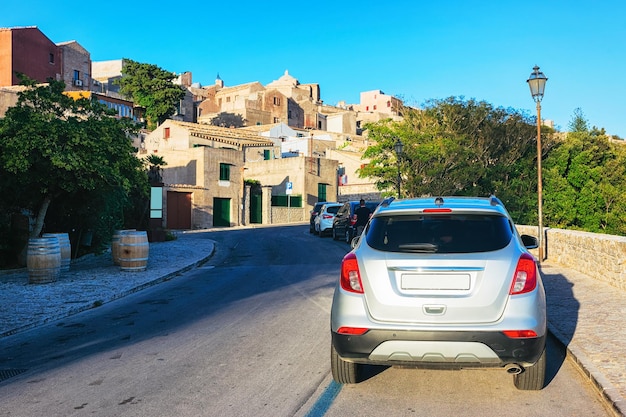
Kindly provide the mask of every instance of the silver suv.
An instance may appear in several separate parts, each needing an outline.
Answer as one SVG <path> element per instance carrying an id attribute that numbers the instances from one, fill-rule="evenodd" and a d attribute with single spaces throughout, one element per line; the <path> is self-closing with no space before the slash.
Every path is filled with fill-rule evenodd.
<path id="1" fill-rule="evenodd" d="M 537 248 L 537 239 L 531 236 L 519 235 L 510 216 L 498 198 L 443 197 L 384 201 L 375 212 L 362 235 L 342 261 L 340 278 L 334 293 L 331 315 L 331 366 L 333 378 L 339 383 L 358 383 L 363 364 L 455 369 L 473 367 L 492 367 L 504 369 L 513 376 L 515 387 L 524 390 L 538 390 L 543 388 L 546 368 L 546 303 L 544 290 L 535 259 L 527 250 Z"/>

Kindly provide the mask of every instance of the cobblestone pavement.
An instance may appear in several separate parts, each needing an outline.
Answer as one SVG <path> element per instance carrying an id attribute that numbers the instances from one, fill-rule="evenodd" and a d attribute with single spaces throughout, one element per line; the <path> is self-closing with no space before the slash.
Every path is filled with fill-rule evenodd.
<path id="1" fill-rule="evenodd" d="M 72 264 L 69 272 L 64 272 L 59 280 L 50 284 L 28 284 L 28 271 L 20 270 L 0 273 L 0 338 L 58 319 L 74 314 L 169 279 L 207 260 L 214 252 L 214 243 L 207 232 L 181 233 L 175 241 L 150 243 L 147 269 L 142 272 L 125 272 L 113 264 L 110 253 L 97 256 L 86 257 Z M 540 266 L 547 295 L 549 329 L 566 347 L 571 355 L 617 415 L 626 416 L 626 302 L 626 292 L 573 270 L 551 263 L 549 259 Z"/>
<path id="2" fill-rule="evenodd" d="M 619 416 L 626 416 L 626 327 L 623 323 L 626 319 L 626 291 L 617 288 L 576 271 L 554 264 L 550 264 L 549 260 L 541 265 L 541 271 L 547 296 L 549 329 L 567 348 L 569 353 Z"/>

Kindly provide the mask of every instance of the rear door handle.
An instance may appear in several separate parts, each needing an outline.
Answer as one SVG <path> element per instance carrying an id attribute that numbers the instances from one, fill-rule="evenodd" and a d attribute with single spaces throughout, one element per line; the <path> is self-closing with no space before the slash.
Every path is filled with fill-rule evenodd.
<path id="1" fill-rule="evenodd" d="M 445 314 L 446 309 L 446 305 L 425 305 L 423 308 L 424 313 L 428 315 L 441 315 Z"/>

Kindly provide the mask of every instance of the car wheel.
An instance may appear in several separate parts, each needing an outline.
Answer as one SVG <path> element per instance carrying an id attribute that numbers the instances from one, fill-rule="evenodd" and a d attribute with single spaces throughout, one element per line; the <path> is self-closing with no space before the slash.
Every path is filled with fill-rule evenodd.
<path id="1" fill-rule="evenodd" d="M 332 236 L 333 240 L 338 240 L 338 236 L 336 232 L 336 230 L 333 226 L 332 231 Z"/>
<path id="2" fill-rule="evenodd" d="M 310 233 L 314 233 L 314 226 L 310 224 L 309 234 Z"/>
<path id="3" fill-rule="evenodd" d="M 359 371 L 360 367 L 359 364 L 345 361 L 339 357 L 334 347 L 331 342 L 331 370 L 333 378 L 337 383 L 344 384 L 355 384 L 359 382 Z"/>
<path id="4" fill-rule="evenodd" d="M 545 347 L 538 361 L 534 365 L 527 367 L 520 373 L 514 376 L 514 383 L 516 388 L 522 390 L 540 390 L 544 387 L 546 368 L 546 351 Z"/>
<path id="5" fill-rule="evenodd" d="M 347 228 L 345 232 L 345 242 L 348 244 L 350 244 L 352 239 L 352 234 L 350 230 L 350 229 Z"/>

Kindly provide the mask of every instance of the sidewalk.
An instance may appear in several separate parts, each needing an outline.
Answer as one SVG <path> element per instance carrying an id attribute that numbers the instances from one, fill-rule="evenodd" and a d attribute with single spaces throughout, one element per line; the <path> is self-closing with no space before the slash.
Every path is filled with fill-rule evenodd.
<path id="1" fill-rule="evenodd" d="M 626 416 L 626 327 L 623 323 L 626 319 L 626 292 L 610 285 L 593 279 L 585 274 L 554 264 L 550 264 L 549 260 L 541 265 L 541 271 L 547 296 L 549 330 L 567 347 L 568 351 L 608 403 L 618 415 Z"/>
<path id="2" fill-rule="evenodd" d="M 47 284 L 28 284 L 28 273 L 26 269 L 11 271 L 0 271 L 0 338 L 58 319 L 89 309 L 164 281 L 209 259 L 214 250 L 214 242 L 209 239 L 208 233 L 192 232 L 179 234 L 177 240 L 165 242 L 149 243 L 147 270 L 140 272 L 125 272 L 113 263 L 110 252 L 97 256 L 90 255 L 83 257 L 72 263 L 69 272 L 62 272 L 59 281 Z"/>
<path id="3" fill-rule="evenodd" d="M 168 279 L 209 259 L 215 248 L 207 233 L 195 232 L 178 235 L 177 241 L 150 243 L 148 269 L 142 272 L 124 272 L 112 262 L 110 254 L 86 257 L 72 264 L 70 271 L 63 273 L 59 281 L 52 284 L 29 285 L 27 270 L 0 272 L 0 338 L 58 319 L 65 317 L 124 296 Z M 593 279 L 586 275 L 549 262 L 540 265 L 547 296 L 549 329 L 566 347 L 574 359 L 618 415 L 626 416 L 626 292 Z"/>

